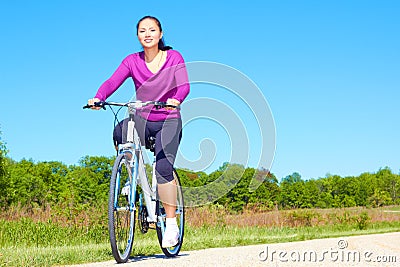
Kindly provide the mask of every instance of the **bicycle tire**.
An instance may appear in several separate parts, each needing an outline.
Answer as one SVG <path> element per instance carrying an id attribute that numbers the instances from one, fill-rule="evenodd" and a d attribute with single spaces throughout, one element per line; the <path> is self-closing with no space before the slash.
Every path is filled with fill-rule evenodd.
<path id="1" fill-rule="evenodd" d="M 180 232 L 178 244 L 176 246 L 168 248 L 163 248 L 162 243 L 163 235 L 165 230 L 166 222 L 165 223 L 166 216 L 164 208 L 162 206 L 162 202 L 157 199 L 156 204 L 157 221 L 156 228 L 159 244 L 165 256 L 170 257 L 174 257 L 178 255 L 181 249 L 183 243 L 184 233 L 185 218 L 184 199 L 179 177 L 175 169 L 173 172 L 174 178 L 177 184 L 177 207 L 176 211 L 177 217 L 176 215 L 178 225 Z"/>
<path id="2" fill-rule="evenodd" d="M 134 201 L 131 201 L 131 198 L 135 199 L 136 187 L 134 179 L 129 178 L 132 169 L 125 158 L 125 154 L 120 154 L 115 160 L 110 181 L 110 186 L 108 206 L 108 220 L 110 244 L 111 246 L 113 256 L 118 263 L 124 263 L 128 261 L 132 248 L 134 236 L 136 211 L 133 205 Z M 128 190 L 129 194 L 123 194 L 123 189 L 127 180 L 128 178 L 131 184 Z"/>

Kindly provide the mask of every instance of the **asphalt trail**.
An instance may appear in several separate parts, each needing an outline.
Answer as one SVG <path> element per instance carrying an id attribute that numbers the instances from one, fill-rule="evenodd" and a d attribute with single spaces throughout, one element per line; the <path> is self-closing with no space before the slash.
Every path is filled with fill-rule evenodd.
<path id="1" fill-rule="evenodd" d="M 188 266 L 193 267 L 202 266 L 221 266 L 238 267 L 249 266 L 253 267 L 264 266 L 322 266 L 326 267 L 337 266 L 400 266 L 400 232 L 336 238 L 321 239 L 295 242 L 273 244 L 268 244 L 223 248 L 215 248 L 193 251 L 182 251 L 178 257 L 174 258 L 167 258 L 162 254 L 152 256 L 140 257 L 133 257 L 128 263 L 121 265 L 117 265 L 115 261 L 101 262 L 79 265 L 72 265 L 75 267 L 105 267 L 112 266 L 116 267 L 149 266 L 160 266 L 164 267 L 177 266 Z"/>

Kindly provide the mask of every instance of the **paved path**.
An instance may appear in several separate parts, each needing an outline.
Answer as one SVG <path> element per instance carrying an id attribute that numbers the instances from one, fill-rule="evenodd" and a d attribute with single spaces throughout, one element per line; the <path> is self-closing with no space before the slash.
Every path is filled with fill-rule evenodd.
<path id="1" fill-rule="evenodd" d="M 80 265 L 74 265 L 81 267 L 102 267 L 111 266 L 115 267 L 136 266 L 160 266 L 164 267 L 175 266 L 188 266 L 193 267 L 202 266 L 221 266 L 238 267 L 249 266 L 253 267 L 264 266 L 321 266 L 325 267 L 336 266 L 400 266 L 400 232 L 394 233 L 323 239 L 275 244 L 254 245 L 241 247 L 221 248 L 214 248 L 195 251 L 182 251 L 178 257 L 174 258 L 167 258 L 160 254 L 158 255 L 132 258 L 127 264 L 122 265 L 118 265 L 113 261 Z"/>

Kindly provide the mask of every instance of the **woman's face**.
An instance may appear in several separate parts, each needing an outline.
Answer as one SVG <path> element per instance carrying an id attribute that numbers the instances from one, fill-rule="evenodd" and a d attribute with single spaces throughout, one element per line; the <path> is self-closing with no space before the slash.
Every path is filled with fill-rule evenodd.
<path id="1" fill-rule="evenodd" d="M 139 41 L 143 47 L 144 48 L 151 48 L 155 46 L 158 46 L 159 41 L 162 37 L 162 33 L 159 28 L 157 24 L 153 19 L 147 18 L 140 22 L 139 25 L 137 34 Z"/>

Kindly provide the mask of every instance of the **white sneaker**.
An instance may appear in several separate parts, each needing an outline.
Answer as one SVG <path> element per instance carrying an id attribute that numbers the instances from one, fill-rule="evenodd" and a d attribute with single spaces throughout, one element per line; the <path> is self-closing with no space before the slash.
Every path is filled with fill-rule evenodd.
<path id="1" fill-rule="evenodd" d="M 163 236 L 162 245 L 163 248 L 173 247 L 177 245 L 179 241 L 179 229 L 177 225 L 167 225 Z"/>
<path id="2" fill-rule="evenodd" d="M 121 190 L 121 195 L 123 195 L 128 196 L 129 194 L 130 189 L 130 185 L 128 181 L 123 188 Z"/>

